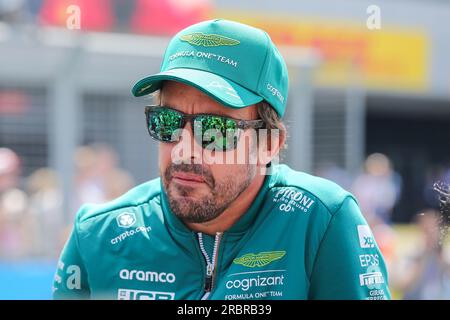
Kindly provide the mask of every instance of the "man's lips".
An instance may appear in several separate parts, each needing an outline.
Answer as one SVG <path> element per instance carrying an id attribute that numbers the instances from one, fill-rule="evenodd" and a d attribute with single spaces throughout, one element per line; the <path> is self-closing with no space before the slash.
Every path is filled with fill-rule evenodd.
<path id="1" fill-rule="evenodd" d="M 192 174 L 180 172 L 177 172 L 173 173 L 172 177 L 176 182 L 181 183 L 188 184 L 205 183 L 205 181 L 203 177 L 199 175 Z"/>

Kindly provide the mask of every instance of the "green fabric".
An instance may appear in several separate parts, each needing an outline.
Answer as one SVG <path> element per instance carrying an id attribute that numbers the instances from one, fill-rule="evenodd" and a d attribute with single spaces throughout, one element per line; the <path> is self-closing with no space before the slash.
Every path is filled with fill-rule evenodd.
<path id="1" fill-rule="evenodd" d="M 216 19 L 195 24 L 181 31 L 172 38 L 165 52 L 161 68 L 159 73 L 145 77 L 137 82 L 131 91 L 136 97 L 149 94 L 161 88 L 162 81 L 167 80 L 178 81 L 197 88 L 228 107 L 241 108 L 265 100 L 271 104 L 280 116 L 283 116 L 286 105 L 288 89 L 288 71 L 284 60 L 266 32 L 250 26 L 228 20 Z"/>
<path id="2" fill-rule="evenodd" d="M 249 209 L 234 226 L 223 234 L 219 247 L 216 275 L 210 299 L 390 299 L 385 263 L 353 196 L 349 193 L 330 181 L 292 170 L 284 164 L 273 167 L 273 174 L 267 177 L 257 197 Z M 54 283 L 54 299 L 80 299 L 88 297 L 98 299 L 200 299 L 204 294 L 206 265 L 199 246 L 197 234 L 189 230 L 168 208 L 166 195 L 162 192 L 160 179 L 156 179 L 136 187 L 115 201 L 102 205 L 85 205 L 77 215 L 73 231 L 61 255 Z M 212 255 L 213 237 L 204 236 L 206 250 Z"/>

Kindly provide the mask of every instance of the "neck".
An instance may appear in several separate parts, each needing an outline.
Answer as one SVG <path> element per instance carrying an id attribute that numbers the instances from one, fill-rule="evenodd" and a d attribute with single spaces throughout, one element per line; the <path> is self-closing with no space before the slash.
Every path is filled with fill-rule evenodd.
<path id="1" fill-rule="evenodd" d="M 265 176 L 264 174 L 258 173 L 248 187 L 230 204 L 228 208 L 223 211 L 218 217 L 210 221 L 203 223 L 186 223 L 188 228 L 196 232 L 200 232 L 212 235 L 216 234 L 218 232 L 224 232 L 233 226 L 246 212 L 250 207 L 253 201 L 256 197 L 264 182 Z"/>

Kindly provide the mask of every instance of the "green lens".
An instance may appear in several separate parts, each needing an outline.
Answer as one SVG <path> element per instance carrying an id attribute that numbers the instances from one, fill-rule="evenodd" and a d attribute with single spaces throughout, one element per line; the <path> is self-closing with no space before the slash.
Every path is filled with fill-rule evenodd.
<path id="1" fill-rule="evenodd" d="M 151 112 L 149 116 L 149 131 L 152 136 L 157 139 L 161 141 L 168 142 L 177 141 L 179 137 L 180 131 L 182 124 L 182 115 L 174 110 L 164 109 L 159 109 Z"/>
<path id="2" fill-rule="evenodd" d="M 237 144 L 237 125 L 236 121 L 222 117 L 206 115 L 200 115 L 195 118 L 194 124 L 196 136 L 197 141 L 205 148 L 210 150 L 225 151 L 234 149 Z M 200 132 L 202 136 L 199 136 Z"/>

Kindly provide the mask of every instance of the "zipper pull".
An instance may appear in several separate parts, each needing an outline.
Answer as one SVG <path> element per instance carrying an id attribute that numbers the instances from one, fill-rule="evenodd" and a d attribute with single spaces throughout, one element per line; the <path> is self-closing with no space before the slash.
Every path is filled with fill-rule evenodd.
<path id="1" fill-rule="evenodd" d="M 206 270 L 205 284 L 204 291 L 206 292 L 210 292 L 212 288 L 212 280 L 213 270 L 213 266 L 210 262 L 209 264 L 208 262 Z"/>
<path id="2" fill-rule="evenodd" d="M 206 270 L 206 274 L 208 277 L 212 277 L 213 271 L 213 267 L 212 263 L 208 263 Z"/>

